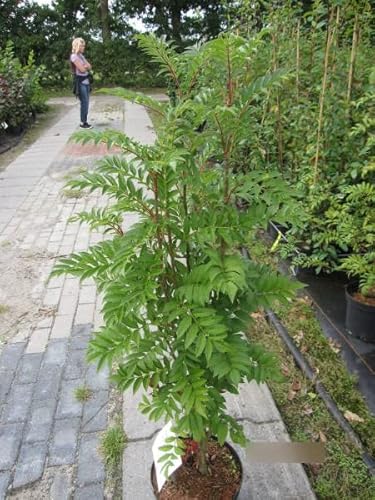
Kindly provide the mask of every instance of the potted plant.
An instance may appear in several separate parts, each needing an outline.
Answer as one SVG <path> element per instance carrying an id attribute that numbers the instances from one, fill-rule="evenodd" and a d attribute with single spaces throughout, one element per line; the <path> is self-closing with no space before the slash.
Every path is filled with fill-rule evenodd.
<path id="1" fill-rule="evenodd" d="M 98 190 L 109 197 L 108 208 L 78 214 L 75 219 L 113 232 L 113 238 L 60 261 L 54 269 L 54 274 L 68 273 L 84 278 L 93 277 L 103 295 L 104 326 L 93 335 L 87 357 L 100 365 L 111 363 L 119 389 L 145 390 L 140 409 L 151 419 L 172 422 L 176 439 L 166 445 L 162 459 L 167 470 L 176 454 L 184 454 L 185 466 L 196 465 L 203 479 L 214 466 L 210 450 L 216 443 L 221 447 L 229 437 L 235 442 L 244 444 L 246 440 L 241 427 L 226 411 L 224 392 L 237 393 L 240 382 L 254 380 L 261 382 L 280 375 L 275 360 L 261 345 L 255 345 L 247 335 L 252 313 L 277 301 L 288 300 L 299 285 L 242 255 L 241 249 L 249 240 L 249 235 L 261 227 L 266 228 L 269 220 L 280 212 L 287 221 L 290 191 L 276 172 L 254 171 L 233 175 L 234 160 L 247 136 L 247 123 L 250 118 L 252 98 L 280 79 L 280 75 L 270 75 L 255 79 L 243 70 L 245 61 L 250 59 L 255 43 L 233 35 L 226 35 L 178 56 L 170 44 L 153 36 L 140 36 L 139 43 L 172 79 L 176 95 L 175 103 L 162 104 L 148 97 L 118 89 L 108 92 L 139 102 L 160 115 L 162 124 L 155 145 L 144 146 L 117 131 L 83 131 L 76 134 L 76 140 L 102 142 L 120 147 L 124 154 L 103 159 L 96 169 L 68 183 L 74 189 Z M 139 219 L 128 231 L 123 232 L 122 221 L 128 212 L 138 213 Z M 228 468 L 233 469 L 233 481 L 239 481 L 236 463 L 225 458 Z M 246 208 L 240 211 L 236 208 L 236 198 L 246 199 Z M 232 484 L 231 496 L 237 494 Z M 204 121 L 204 130 L 197 130 Z"/>
<path id="2" fill-rule="evenodd" d="M 375 342 L 375 252 L 369 252 L 364 255 L 352 255 L 343 260 L 340 268 L 346 271 L 349 277 L 354 277 L 359 280 L 349 284 L 346 288 L 346 327 L 349 332 L 367 342 Z"/>

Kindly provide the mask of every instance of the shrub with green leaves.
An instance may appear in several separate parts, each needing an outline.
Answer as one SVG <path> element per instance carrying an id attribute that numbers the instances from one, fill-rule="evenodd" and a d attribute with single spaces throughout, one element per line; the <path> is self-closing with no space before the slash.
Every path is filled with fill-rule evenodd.
<path id="1" fill-rule="evenodd" d="M 74 189 L 103 192 L 112 201 L 105 210 L 95 210 L 76 215 L 75 219 L 113 232 L 113 238 L 60 261 L 54 269 L 54 275 L 69 273 L 82 278 L 94 278 L 103 295 L 104 326 L 96 332 L 89 345 L 89 359 L 101 365 L 108 363 L 114 367 L 114 379 L 122 390 L 132 387 L 135 392 L 141 388 L 145 391 L 140 408 L 152 420 L 172 421 L 177 436 L 190 436 L 200 444 L 200 471 L 206 473 L 205 450 L 208 436 L 215 435 L 222 444 L 229 435 L 236 442 L 245 443 L 242 426 L 226 413 L 225 392 L 236 393 L 241 382 L 254 380 L 260 382 L 280 376 L 274 359 L 261 345 L 251 342 L 243 332 L 248 331 L 252 313 L 277 301 L 287 301 L 299 286 L 266 266 L 244 257 L 241 252 L 251 234 L 275 217 L 284 222 L 293 217 L 295 206 L 289 189 L 276 171 L 260 169 L 234 175 L 239 153 L 248 134 L 252 102 L 283 79 L 280 74 L 267 74 L 251 81 L 243 71 L 245 62 L 250 64 L 255 41 L 232 35 L 223 36 L 179 55 L 170 44 L 153 36 L 141 36 L 139 42 L 151 59 L 160 64 L 161 70 L 173 83 L 175 98 L 173 103 L 162 104 L 150 98 L 120 89 L 106 91 L 142 104 L 162 117 L 156 144 L 144 146 L 118 131 L 83 131 L 75 134 L 75 140 L 101 142 L 121 148 L 123 154 L 104 158 L 94 170 L 67 184 Z M 139 220 L 125 233 L 121 224 L 129 212 L 138 214 Z M 170 443 L 163 458 L 167 468 L 174 453 L 182 452 L 176 443 Z M 247 202 L 240 212 L 236 205 L 238 198 Z"/>
<path id="2" fill-rule="evenodd" d="M 351 213 L 355 205 L 344 189 L 374 183 L 374 120 L 375 84 L 373 31 L 374 11 L 369 0 L 324 2 L 317 0 L 302 3 L 288 0 L 275 6 L 275 2 L 243 2 L 239 11 L 237 31 L 256 32 L 260 25 L 267 26 L 262 43 L 258 44 L 252 64 L 244 67 L 248 73 L 283 69 L 288 71 L 289 77 L 286 83 L 254 103 L 249 144 L 244 151 L 244 163 L 249 170 L 261 165 L 278 169 L 286 180 L 300 193 L 301 216 L 299 227 L 288 226 L 287 237 L 290 244 L 283 251 L 292 257 L 299 253 L 293 263 L 305 267 L 314 267 L 316 271 L 333 272 L 347 254 L 362 255 L 374 248 L 375 238 L 374 225 L 368 222 L 374 209 L 368 197 L 356 202 L 362 217 Z M 352 220 L 345 219 L 349 212 Z"/>
<path id="3" fill-rule="evenodd" d="M 5 128 L 13 129 L 19 127 L 24 127 L 35 113 L 44 110 L 45 106 L 45 100 L 39 83 L 44 71 L 43 67 L 35 67 L 33 52 L 30 53 L 27 65 L 23 67 L 20 62 L 14 55 L 13 46 L 13 42 L 8 42 L 4 50 L 0 50 L 0 131 Z"/>

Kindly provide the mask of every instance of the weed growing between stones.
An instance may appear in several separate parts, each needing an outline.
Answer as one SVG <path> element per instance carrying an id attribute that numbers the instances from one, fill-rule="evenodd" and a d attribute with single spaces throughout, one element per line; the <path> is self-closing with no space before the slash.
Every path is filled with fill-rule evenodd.
<path id="1" fill-rule="evenodd" d="M 3 314 L 9 311 L 9 307 L 8 305 L 0 304 L 0 314 Z"/>
<path id="2" fill-rule="evenodd" d="M 106 466 L 112 469 L 120 464 L 127 440 L 126 436 L 122 429 L 120 425 L 116 424 L 108 429 L 103 435 L 101 440 L 100 451 L 103 457 Z"/>
<path id="3" fill-rule="evenodd" d="M 92 391 L 89 387 L 85 386 L 80 386 L 82 387 L 77 387 L 74 392 L 74 395 L 77 401 L 82 402 L 87 402 L 92 396 Z"/>

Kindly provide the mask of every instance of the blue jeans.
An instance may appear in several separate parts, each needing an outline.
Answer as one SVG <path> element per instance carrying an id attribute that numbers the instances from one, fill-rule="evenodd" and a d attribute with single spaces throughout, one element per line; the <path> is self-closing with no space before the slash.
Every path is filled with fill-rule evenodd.
<path id="1" fill-rule="evenodd" d="M 89 99 L 90 85 L 79 83 L 79 88 L 80 110 L 80 118 L 82 123 L 86 123 L 87 121 L 88 112 L 89 106 Z"/>

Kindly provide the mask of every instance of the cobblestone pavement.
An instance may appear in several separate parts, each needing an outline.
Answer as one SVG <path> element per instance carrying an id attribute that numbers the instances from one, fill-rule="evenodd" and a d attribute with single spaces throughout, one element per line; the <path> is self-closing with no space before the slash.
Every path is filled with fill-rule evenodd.
<path id="1" fill-rule="evenodd" d="M 0 176 L 0 245 L 4 251 L 10 248 L 16 257 L 39 255 L 39 260 L 34 263 L 30 310 L 24 312 L 27 319 L 17 316 L 0 355 L 0 498 L 41 499 L 104 499 L 105 483 L 105 468 L 98 450 L 101 432 L 107 428 L 110 385 L 107 370 L 97 372 L 95 366 L 85 363 L 85 350 L 93 328 L 100 326 L 100 300 L 93 282 L 87 281 L 81 284 L 77 279 L 63 276 L 47 282 L 47 278 L 57 257 L 86 249 L 90 245 L 103 239 L 102 235 L 76 223 L 68 224 L 68 219 L 73 213 L 104 205 L 106 200 L 95 194 L 74 199 L 74 194 L 64 190 L 65 179 L 76 176 L 79 170 L 92 168 L 96 160 L 108 151 L 100 146 L 66 144 L 67 140 L 76 127 L 78 110 L 75 106 L 55 128 L 37 141 L 33 146 L 7 168 Z M 91 119 L 98 129 L 107 127 L 124 129 L 124 106 L 123 101 L 104 99 L 92 103 Z M 0 304 L 4 301 L 11 315 L 13 304 L 22 299 L 16 282 L 0 289 Z M 92 392 L 90 399 L 83 403 L 75 398 L 75 389 L 88 386 Z"/>

